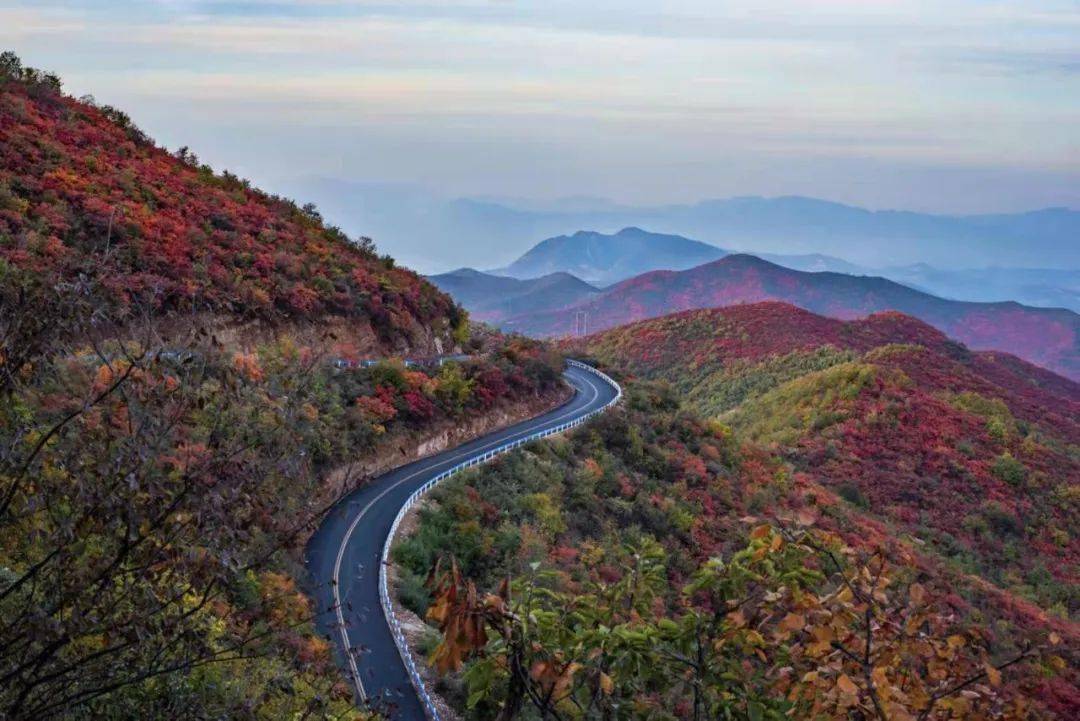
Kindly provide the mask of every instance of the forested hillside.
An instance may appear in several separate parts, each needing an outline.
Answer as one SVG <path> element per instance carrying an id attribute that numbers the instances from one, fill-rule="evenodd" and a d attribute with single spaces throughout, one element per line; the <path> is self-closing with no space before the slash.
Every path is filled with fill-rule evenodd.
<path id="1" fill-rule="evenodd" d="M 0 257 L 10 269 L 77 286 L 86 276 L 94 278 L 101 310 L 121 322 L 150 313 L 222 313 L 239 320 L 313 319 L 335 314 L 372 327 L 376 341 L 399 347 L 432 342 L 424 336 L 433 327 L 445 340 L 464 319 L 452 300 L 410 271 L 395 267 L 391 258 L 377 256 L 370 241 L 353 242 L 337 229 L 323 223 L 316 209 L 265 194 L 231 173 L 216 174 L 185 148 L 173 153 L 156 146 L 122 111 L 60 94 L 58 79 L 24 68 L 9 53 L 0 65 Z"/>
<path id="2" fill-rule="evenodd" d="M 64 95 L 59 79 L 0 55 L 0 719 L 34 719 L 376 719 L 394 709 L 358 707 L 340 659 L 315 628 L 322 609 L 305 593 L 304 542 L 339 494 L 480 422 L 519 418 L 564 397 L 561 350 L 592 359 L 625 382 L 621 406 L 562 437 L 536 442 L 450 480 L 402 528 L 412 532 L 392 553 L 400 600 L 437 628 L 424 642 L 446 698 L 465 716 L 478 719 L 839 720 L 1072 719 L 1079 714 L 1080 385 L 1007 354 L 971 351 L 925 323 L 894 312 L 843 322 L 776 302 L 683 313 L 611 330 L 561 347 L 487 332 L 471 335 L 465 312 L 432 284 L 323 222 L 315 208 L 266 195 L 230 173 L 215 174 L 189 151 L 160 149 L 119 110 Z M 1066 364 L 1076 342 L 1057 322 L 1007 315 L 964 316 L 972 332 L 1025 344 L 1042 332 Z M 617 313 L 637 313 L 655 298 L 689 304 L 711 298 L 696 281 L 664 288 L 637 279 Z M 380 624 L 378 609 L 349 608 L 348 617 Z M 753 275 L 755 293 L 787 282 Z M 854 294 L 860 312 L 871 310 L 878 296 Z M 443 356 L 449 362 L 404 363 L 404 356 Z M 539 289 L 563 299 L 564 277 Z"/>
<path id="3" fill-rule="evenodd" d="M 828 487 L 854 506 L 887 520 L 900 532 L 912 534 L 954 567 L 971 572 L 1054 615 L 1076 621 L 1080 608 L 1077 571 L 1079 558 L 1076 493 L 1080 478 L 1080 386 L 1007 355 L 970 352 L 919 320 L 891 312 L 856 321 L 835 321 L 775 302 L 707 311 L 693 311 L 615 329 L 586 341 L 588 352 L 640 376 L 669 382 L 691 407 L 730 426 L 738 437 L 776 452 L 791 463 L 794 471 Z"/>
<path id="4" fill-rule="evenodd" d="M 0 719 L 353 719 L 373 716 L 358 708 L 327 642 L 315 632 L 317 609 L 303 592 L 302 544 L 334 499 L 328 488 L 351 488 L 369 479 L 359 470 L 378 456 L 400 459 L 432 436 L 489 415 L 521 413 L 561 397 L 560 357 L 535 343 L 495 337 L 469 339 L 464 314 L 432 285 L 322 223 L 315 212 L 266 195 L 228 174 L 216 175 L 186 152 L 171 154 L 151 143 L 121 112 L 63 96 L 59 81 L 4 54 L 0 63 L 0 620 Z M 460 343 L 471 356 L 440 366 L 408 368 L 389 357 L 369 367 L 342 369 L 334 360 L 436 350 L 441 343 L 447 352 Z"/>
<path id="5" fill-rule="evenodd" d="M 446 484 L 420 513 L 416 531 L 394 549 L 402 601 L 436 628 L 421 645 L 443 677 L 440 690 L 468 719 L 824 719 L 1072 719 L 1080 706 L 1075 652 L 1080 633 L 1059 611 L 1048 614 L 926 550 L 918 535 L 889 524 L 767 448 L 740 439 L 727 425 L 684 411 L 669 386 L 624 379 L 625 404 L 567 438 L 537 443 Z"/>

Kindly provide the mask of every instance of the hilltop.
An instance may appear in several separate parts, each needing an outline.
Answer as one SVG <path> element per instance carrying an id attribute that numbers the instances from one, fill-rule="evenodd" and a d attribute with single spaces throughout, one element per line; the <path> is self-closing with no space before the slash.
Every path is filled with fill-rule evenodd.
<path id="1" fill-rule="evenodd" d="M 635 227 L 627 227 L 611 235 L 587 231 L 550 238 L 539 243 L 507 267 L 492 272 L 519 278 L 532 278 L 557 272 L 566 272 L 589 281 L 601 284 L 613 283 L 655 269 L 682 270 L 723 257 L 727 252 L 711 245 L 679 236 L 651 233 Z"/>
<path id="2" fill-rule="evenodd" d="M 428 277 L 430 281 L 468 309 L 472 317 L 484 321 L 495 323 L 509 317 L 533 311 L 538 308 L 563 308 L 580 302 L 598 294 L 600 290 L 569 273 L 559 272 L 531 279 L 521 279 L 490 274 L 468 268 Z"/>

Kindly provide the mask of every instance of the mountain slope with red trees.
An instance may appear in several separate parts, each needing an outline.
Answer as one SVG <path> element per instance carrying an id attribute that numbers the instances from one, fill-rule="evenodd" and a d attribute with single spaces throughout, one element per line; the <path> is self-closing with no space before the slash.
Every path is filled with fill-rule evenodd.
<path id="1" fill-rule="evenodd" d="M 692 406 L 729 424 L 741 438 L 778 453 L 790 463 L 796 475 L 827 486 L 853 506 L 891 523 L 896 533 L 910 534 L 951 564 L 986 579 L 1009 592 L 1018 603 L 1034 603 L 1044 612 L 1076 620 L 1079 613 L 1080 549 L 1080 385 L 1005 354 L 969 351 L 923 322 L 898 313 L 884 313 L 849 322 L 827 318 L 784 304 L 772 302 L 679 313 L 621 327 L 578 341 L 586 353 L 637 376 L 670 382 Z"/>
<path id="2" fill-rule="evenodd" d="M 0 718 L 310 718 L 369 719 L 315 621 L 334 612 L 309 598 L 314 582 L 304 570 L 303 545 L 339 494 L 371 480 L 368 474 L 426 447 L 554 405 L 564 393 L 561 356 L 534 341 L 490 335 L 468 338 L 464 313 L 433 285 L 322 223 L 315 211 L 263 194 L 231 174 L 218 176 L 185 151 L 172 155 L 150 143 L 121 112 L 63 96 L 57 77 L 23 66 L 13 53 L 1 52 L 0 74 L 0 619 Z M 407 364 L 390 359 L 349 369 L 333 360 L 439 350 L 440 340 L 470 353 L 447 364 Z"/>
<path id="3" fill-rule="evenodd" d="M 96 276 L 111 313 L 119 319 L 145 314 L 206 312 L 269 321 L 338 317 L 370 324 L 380 342 L 397 347 L 415 346 L 430 329 L 448 334 L 463 320 L 461 311 L 448 297 L 414 273 L 376 255 L 370 241 L 353 242 L 335 228 L 326 225 L 311 205 L 302 209 L 287 200 L 265 194 L 232 174 L 217 175 L 184 149 L 173 155 L 149 140 L 122 112 L 63 96 L 57 80 L 38 77 L 36 82 L 0 81 L 0 261 L 19 272 L 47 275 L 56 282 L 77 283 L 82 276 Z"/>
<path id="4" fill-rule="evenodd" d="M 1033 308 L 1014 303 L 975 303 L 945 300 L 881 278 L 825 272 L 813 273 L 791 270 L 748 255 L 734 255 L 682 272 L 660 271 L 643 274 L 612 287 L 603 294 L 566 310 L 540 310 L 508 320 L 507 325 L 518 331 L 540 335 L 559 335 L 571 332 L 575 310 L 588 312 L 588 328 L 598 330 L 683 310 L 779 300 L 834 318 L 852 319 L 891 309 L 914 316 L 975 349 L 1007 351 L 1074 379 L 1080 378 L 1080 315 L 1064 309 Z"/>

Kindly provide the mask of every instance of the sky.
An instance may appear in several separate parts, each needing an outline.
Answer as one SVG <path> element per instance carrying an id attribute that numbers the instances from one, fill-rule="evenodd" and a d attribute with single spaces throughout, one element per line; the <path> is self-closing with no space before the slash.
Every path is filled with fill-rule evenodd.
<path id="1" fill-rule="evenodd" d="M 1051 206 L 1080 207 L 1080 2 L 1049 0 L 753 0 L 540 0 L 462 0 L 377 2 L 364 0 L 0 0 L 0 47 L 14 49 L 29 65 L 57 71 L 72 94 L 87 93 L 126 110 L 145 131 L 169 149 L 187 144 L 205 161 L 271 188 L 300 186 L 304 177 L 415 185 L 443 195 L 541 199 L 590 195 L 632 204 L 659 204 L 738 195 L 807 195 L 872 207 L 941 212 L 1013 211 Z"/>

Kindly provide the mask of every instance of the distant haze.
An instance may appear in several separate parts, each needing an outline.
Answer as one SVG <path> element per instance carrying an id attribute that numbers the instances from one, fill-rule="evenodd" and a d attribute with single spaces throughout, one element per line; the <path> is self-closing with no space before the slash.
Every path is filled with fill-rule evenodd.
<path id="1" fill-rule="evenodd" d="M 446 199 L 414 188 L 301 179 L 287 190 L 291 196 L 316 198 L 325 215 L 349 232 L 373 235 L 379 246 L 410 266 L 429 273 L 469 266 L 485 270 L 505 267 L 542 240 L 585 231 L 613 233 L 631 225 L 653 232 L 676 234 L 728 250 L 759 254 L 825 254 L 869 269 L 924 263 L 941 268 L 1018 267 L 1080 269 L 1080 211 L 1050 209 L 1028 213 L 976 216 L 951 216 L 871 210 L 805 197 L 744 197 L 709 200 L 685 205 L 631 206 L 586 197 L 542 204 L 507 200 Z M 585 279 L 605 282 L 634 273 L 594 274 L 574 265 L 564 264 L 511 273 L 520 277 L 541 275 L 558 269 L 578 273 Z M 688 267 L 705 260 L 696 253 L 678 247 L 669 252 L 688 253 L 685 262 L 651 267 Z"/>
<path id="2" fill-rule="evenodd" d="M 680 204 L 743 195 L 820 197 L 873 209 L 895 208 L 949 214 L 1011 212 L 1055 206 L 1080 207 L 1080 7 L 1073 0 L 764 0 L 647 2 L 643 0 L 524 0 L 510 3 L 484 0 L 0 0 L 0 47 L 14 49 L 30 64 L 60 72 L 68 89 L 126 109 L 143 129 L 169 148 L 190 145 L 218 169 L 230 169 L 262 186 L 306 193 L 298 199 L 332 206 L 331 199 L 301 178 L 336 178 L 348 183 L 408 185 L 445 199 L 474 196 L 524 208 L 568 196 L 563 211 L 596 210 L 592 195 L 635 207 Z M 432 271 L 451 263 L 443 238 L 394 238 L 380 239 L 385 250 Z M 493 262 L 506 262 L 545 234 L 534 234 Z M 480 245 L 461 264 L 475 264 L 498 247 Z"/>

